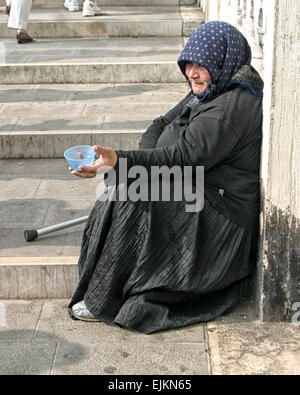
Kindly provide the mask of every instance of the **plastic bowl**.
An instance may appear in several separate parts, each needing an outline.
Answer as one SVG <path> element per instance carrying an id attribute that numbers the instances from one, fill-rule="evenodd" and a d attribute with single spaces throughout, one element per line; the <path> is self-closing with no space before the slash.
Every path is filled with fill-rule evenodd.
<path id="1" fill-rule="evenodd" d="M 81 145 L 79 146 L 75 146 L 68 149 L 64 152 L 64 156 L 68 163 L 70 167 L 74 170 L 79 171 L 83 171 L 78 167 L 81 166 L 90 166 L 93 164 L 95 157 L 95 151 L 94 151 L 92 146 L 85 145 Z"/>

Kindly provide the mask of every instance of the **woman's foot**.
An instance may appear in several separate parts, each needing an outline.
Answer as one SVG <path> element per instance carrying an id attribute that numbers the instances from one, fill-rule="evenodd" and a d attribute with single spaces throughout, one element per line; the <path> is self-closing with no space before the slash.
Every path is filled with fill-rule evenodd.
<path id="1" fill-rule="evenodd" d="M 8 15 L 10 14 L 11 6 L 9 5 L 6 6 L 5 14 Z"/>
<path id="2" fill-rule="evenodd" d="M 17 41 L 19 44 L 23 44 L 30 43 L 34 41 L 32 37 L 30 37 L 26 31 L 22 31 L 18 32 L 18 33 L 16 37 Z"/>
<path id="3" fill-rule="evenodd" d="M 74 305 L 73 305 L 70 311 L 71 318 L 84 321 L 100 321 L 92 315 L 87 308 L 84 301 L 81 301 Z"/>

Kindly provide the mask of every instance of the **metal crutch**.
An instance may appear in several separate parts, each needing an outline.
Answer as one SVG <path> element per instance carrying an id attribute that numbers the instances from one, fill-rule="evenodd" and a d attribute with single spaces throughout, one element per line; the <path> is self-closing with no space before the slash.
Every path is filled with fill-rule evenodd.
<path id="1" fill-rule="evenodd" d="M 32 241 L 36 239 L 40 236 L 53 232 L 63 229 L 78 225 L 87 221 L 88 217 L 89 216 L 85 216 L 80 218 L 68 221 L 55 225 L 43 228 L 36 230 L 25 230 L 24 233 L 24 237 L 27 242 Z"/>

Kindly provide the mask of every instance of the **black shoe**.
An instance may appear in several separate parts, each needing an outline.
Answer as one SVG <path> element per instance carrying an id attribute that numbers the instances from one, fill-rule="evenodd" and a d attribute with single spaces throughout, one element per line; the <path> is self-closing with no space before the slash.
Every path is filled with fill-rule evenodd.
<path id="1" fill-rule="evenodd" d="M 28 35 L 28 33 L 23 32 L 19 32 L 21 33 L 18 33 L 16 37 L 19 44 L 23 44 L 30 43 L 34 41 L 33 38 Z"/>

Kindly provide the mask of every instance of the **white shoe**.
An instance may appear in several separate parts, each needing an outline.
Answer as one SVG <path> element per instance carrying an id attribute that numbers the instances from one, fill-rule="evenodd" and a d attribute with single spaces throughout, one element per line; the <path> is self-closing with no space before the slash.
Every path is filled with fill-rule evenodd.
<path id="1" fill-rule="evenodd" d="M 71 317 L 74 319 L 85 321 L 90 321 L 90 322 L 94 321 L 98 321 L 99 323 L 99 320 L 92 315 L 87 308 L 84 301 L 83 300 L 72 306 L 70 313 Z"/>
<path id="2" fill-rule="evenodd" d="M 80 9 L 79 5 L 78 0 L 65 0 L 64 6 L 69 10 L 67 11 L 73 12 L 75 11 L 79 11 Z"/>
<path id="3" fill-rule="evenodd" d="M 83 15 L 84 17 L 100 15 L 102 11 L 95 3 L 88 0 L 86 0 L 83 5 Z"/>

